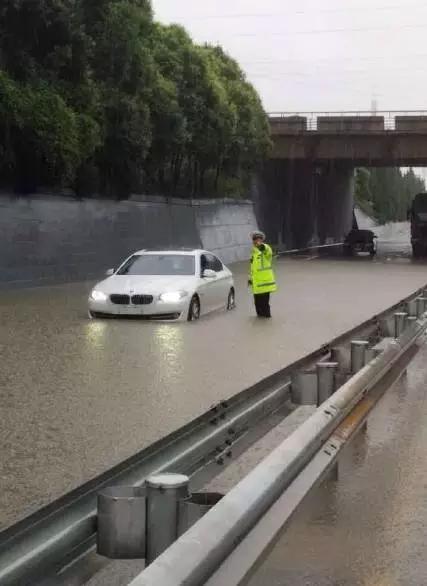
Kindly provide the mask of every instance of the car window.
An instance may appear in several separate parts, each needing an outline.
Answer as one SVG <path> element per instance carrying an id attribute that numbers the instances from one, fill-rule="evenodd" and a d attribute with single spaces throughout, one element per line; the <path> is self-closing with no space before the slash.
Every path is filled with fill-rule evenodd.
<path id="1" fill-rule="evenodd" d="M 201 264 L 202 272 L 207 269 L 212 270 L 216 272 L 220 272 L 223 270 L 223 266 L 221 261 L 218 258 L 211 254 L 204 254 L 201 258 Z"/>
<path id="2" fill-rule="evenodd" d="M 146 254 L 144 255 L 133 255 L 118 271 L 117 275 L 140 275 L 153 276 L 157 275 L 172 276 L 189 276 L 195 274 L 195 256 L 191 255 L 167 254 Z"/>

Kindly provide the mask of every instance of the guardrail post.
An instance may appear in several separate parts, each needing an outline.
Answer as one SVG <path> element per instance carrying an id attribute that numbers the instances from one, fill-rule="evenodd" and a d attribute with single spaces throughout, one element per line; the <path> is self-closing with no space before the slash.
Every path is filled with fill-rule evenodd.
<path id="1" fill-rule="evenodd" d="M 407 319 L 407 326 L 409 327 L 416 323 L 418 319 L 416 316 L 409 316 Z"/>
<path id="2" fill-rule="evenodd" d="M 178 507 L 178 538 L 182 535 L 207 513 L 213 507 L 223 498 L 224 494 L 216 493 L 203 492 L 199 493 L 194 493 L 187 499 L 180 501 Z"/>
<path id="3" fill-rule="evenodd" d="M 330 482 L 338 482 L 339 478 L 339 461 L 337 461 L 333 466 L 330 471 L 327 477 L 327 480 Z"/>
<path id="4" fill-rule="evenodd" d="M 336 391 L 336 374 L 338 367 L 338 362 L 321 362 L 316 365 L 317 371 L 317 384 L 318 406 L 319 406 L 331 396 Z"/>
<path id="5" fill-rule="evenodd" d="M 365 366 L 366 362 L 366 351 L 370 343 L 366 341 L 355 340 L 351 342 L 351 373 L 355 374 L 361 370 Z"/>
<path id="6" fill-rule="evenodd" d="M 406 325 L 406 322 L 408 315 L 406 312 L 396 312 L 394 315 L 394 331 L 394 336 L 396 339 L 399 338 L 405 329 Z"/>
<path id="7" fill-rule="evenodd" d="M 292 400 L 295 404 L 302 405 L 317 405 L 317 385 L 316 372 L 306 371 L 298 373 L 292 377 L 291 387 L 292 389 Z"/>
<path id="8" fill-rule="evenodd" d="M 179 501 L 183 500 L 189 497 L 189 479 L 186 475 L 165 473 L 152 476 L 146 481 L 147 493 L 147 542 L 146 551 L 147 549 L 146 561 L 147 565 L 151 563 L 169 547 L 178 537 L 178 509 Z"/>
<path id="9" fill-rule="evenodd" d="M 103 490 L 98 494 L 97 535 L 97 554 L 111 559 L 145 559 L 146 549 L 146 496 L 145 487 L 111 487 Z"/>
<path id="10" fill-rule="evenodd" d="M 425 312 L 426 304 L 426 298 L 424 297 L 418 297 L 416 300 L 416 314 L 419 319 Z"/>
<path id="11" fill-rule="evenodd" d="M 406 310 L 409 316 L 416 316 L 417 314 L 417 299 L 413 299 L 409 301 L 408 301 L 406 305 Z"/>

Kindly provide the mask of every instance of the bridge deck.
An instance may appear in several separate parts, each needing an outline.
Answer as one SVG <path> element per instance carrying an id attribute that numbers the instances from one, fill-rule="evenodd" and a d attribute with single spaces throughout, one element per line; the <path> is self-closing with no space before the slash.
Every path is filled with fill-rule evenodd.
<path id="1" fill-rule="evenodd" d="M 367 113 L 327 114 L 273 114 L 269 117 L 273 143 L 272 158 L 291 160 L 306 160 L 318 162 L 329 161 L 344 161 L 351 162 L 355 165 L 423 166 L 427 165 L 427 151 L 425 147 L 427 134 L 427 114 L 419 112 L 402 114 L 397 112 L 372 114 Z"/>

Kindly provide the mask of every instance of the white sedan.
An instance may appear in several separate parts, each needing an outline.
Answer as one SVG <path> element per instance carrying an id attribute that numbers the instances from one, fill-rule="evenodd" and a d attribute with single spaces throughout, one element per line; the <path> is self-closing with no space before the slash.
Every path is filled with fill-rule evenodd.
<path id="1" fill-rule="evenodd" d="M 107 272 L 108 278 L 97 284 L 92 291 L 88 300 L 90 317 L 115 316 L 137 316 L 154 319 L 196 321 L 201 315 L 220 309 L 232 310 L 235 306 L 235 291 L 232 273 L 216 256 L 207 251 L 198 250 L 138 251 L 128 257 L 117 270 L 111 269 Z"/>

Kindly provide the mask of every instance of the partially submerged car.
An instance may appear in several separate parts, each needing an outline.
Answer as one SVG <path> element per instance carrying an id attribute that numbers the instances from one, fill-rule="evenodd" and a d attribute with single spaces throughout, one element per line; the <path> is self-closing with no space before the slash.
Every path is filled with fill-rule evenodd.
<path id="1" fill-rule="evenodd" d="M 204 250 L 192 250 L 138 251 L 125 260 L 117 270 L 111 269 L 107 272 L 108 278 L 97 284 L 92 291 L 88 301 L 90 318 L 108 316 L 137 316 L 148 319 L 179 320 L 197 320 L 202 315 L 222 308 L 230 310 L 235 307 L 235 292 L 232 272 L 213 254 Z"/>

